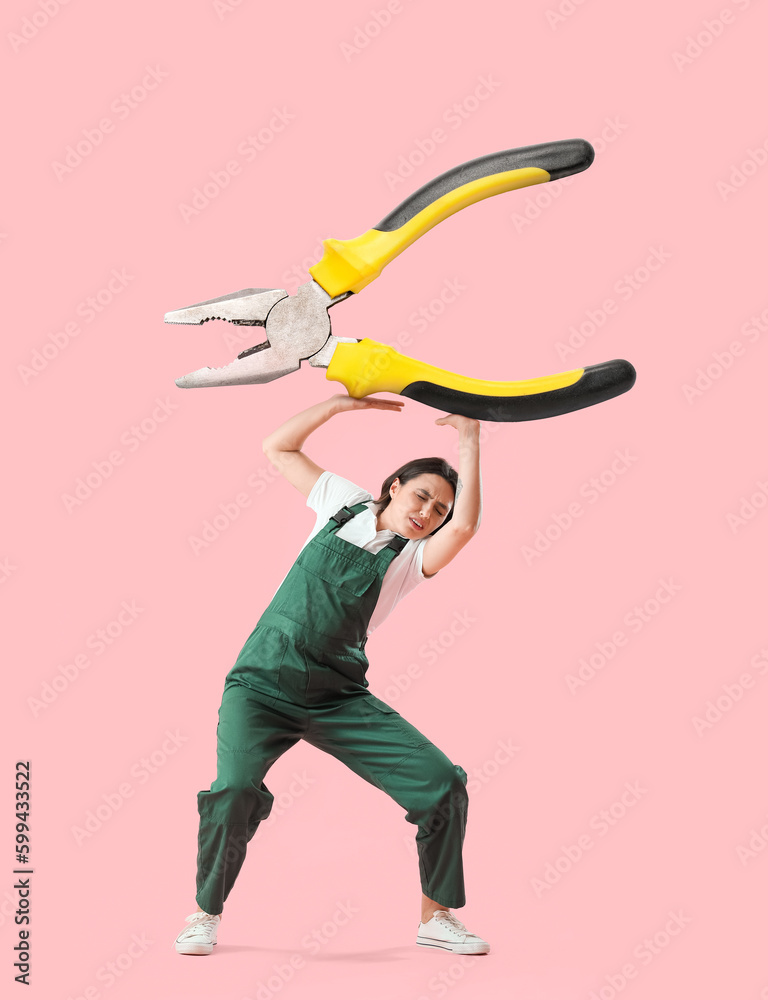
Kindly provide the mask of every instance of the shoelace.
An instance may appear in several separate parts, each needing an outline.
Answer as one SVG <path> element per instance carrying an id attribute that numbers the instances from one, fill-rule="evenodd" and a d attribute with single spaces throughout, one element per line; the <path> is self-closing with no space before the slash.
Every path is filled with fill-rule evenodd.
<path id="1" fill-rule="evenodd" d="M 217 926 L 216 922 L 217 918 L 212 915 L 206 914 L 201 911 L 200 913 L 195 915 L 188 923 L 188 927 L 183 930 L 179 937 L 182 939 L 201 930 L 210 931 Z"/>
<path id="2" fill-rule="evenodd" d="M 468 934 L 467 928 L 454 914 L 444 911 L 437 911 L 433 914 L 438 920 L 454 933 L 465 935 Z"/>

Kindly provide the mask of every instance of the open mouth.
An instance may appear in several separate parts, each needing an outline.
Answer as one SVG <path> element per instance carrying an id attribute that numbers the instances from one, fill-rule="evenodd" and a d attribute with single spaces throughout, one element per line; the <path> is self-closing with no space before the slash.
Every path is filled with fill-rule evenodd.
<path id="1" fill-rule="evenodd" d="M 412 526 L 418 530 L 423 530 L 423 524 L 411 517 L 408 518 Z"/>

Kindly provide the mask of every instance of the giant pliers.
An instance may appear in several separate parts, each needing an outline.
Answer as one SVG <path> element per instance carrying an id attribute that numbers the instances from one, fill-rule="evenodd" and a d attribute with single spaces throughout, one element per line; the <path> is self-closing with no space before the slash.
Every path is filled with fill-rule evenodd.
<path id="1" fill-rule="evenodd" d="M 548 376 L 519 381 L 488 381 L 466 377 L 405 357 L 387 345 L 368 339 L 340 338 L 332 335 L 328 310 L 372 282 L 389 262 L 440 221 L 474 202 L 502 192 L 554 180 L 587 169 L 595 157 L 590 143 L 576 139 L 517 148 L 479 157 L 443 173 L 413 193 L 376 226 L 353 240 L 325 239 L 323 259 L 308 269 L 312 278 L 292 295 L 281 289 L 249 288 L 167 313 L 165 322 L 195 324 L 218 318 L 240 325 L 265 327 L 265 340 L 240 353 L 234 362 L 219 368 L 202 368 L 175 380 L 180 388 L 265 383 L 299 369 L 302 361 L 326 369 L 326 379 L 341 382 L 352 397 L 360 398 L 375 392 L 393 392 L 445 411 L 490 421 L 519 421 L 556 416 L 601 402 L 627 391 L 635 384 L 635 368 L 626 360 L 613 360 Z"/>

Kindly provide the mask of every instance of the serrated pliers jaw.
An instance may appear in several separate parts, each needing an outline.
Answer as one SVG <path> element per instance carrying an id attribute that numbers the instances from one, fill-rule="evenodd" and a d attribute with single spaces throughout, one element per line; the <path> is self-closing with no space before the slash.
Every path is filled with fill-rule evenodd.
<path id="1" fill-rule="evenodd" d="M 348 295 L 332 297 L 313 279 L 298 288 L 293 296 L 281 289 L 246 289 L 167 313 L 164 321 L 172 323 L 200 324 L 216 318 L 240 325 L 263 326 L 266 331 L 266 340 L 238 354 L 237 360 L 219 368 L 202 368 L 175 380 L 178 387 L 221 386 L 269 382 L 299 369 L 302 360 L 309 359 L 324 347 L 330 336 L 330 322 L 328 308 Z"/>

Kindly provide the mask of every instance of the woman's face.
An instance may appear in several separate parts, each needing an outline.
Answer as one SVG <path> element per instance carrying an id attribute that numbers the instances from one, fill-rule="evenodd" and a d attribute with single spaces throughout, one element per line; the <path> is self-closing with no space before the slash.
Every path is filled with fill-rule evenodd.
<path id="1" fill-rule="evenodd" d="M 454 500 L 454 491 L 452 485 L 440 475 L 426 473 L 402 483 L 396 478 L 390 489 L 391 500 L 385 512 L 390 529 L 403 536 L 412 539 L 427 537 L 442 524 L 452 507 Z"/>

